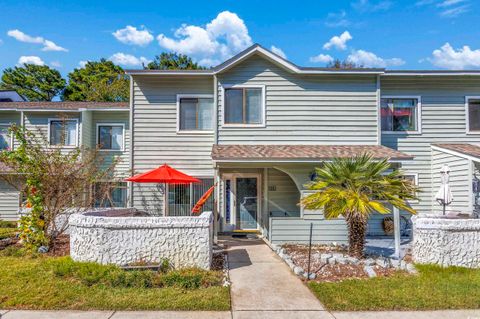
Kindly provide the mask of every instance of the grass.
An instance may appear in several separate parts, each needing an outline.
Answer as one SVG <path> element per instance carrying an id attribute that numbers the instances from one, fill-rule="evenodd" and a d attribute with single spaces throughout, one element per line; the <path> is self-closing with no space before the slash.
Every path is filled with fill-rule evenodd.
<path id="1" fill-rule="evenodd" d="M 218 278 L 218 274 L 196 270 L 174 271 L 161 275 L 157 275 L 150 271 L 124 271 L 112 266 L 102 266 L 90 263 L 74 263 L 69 258 L 61 257 L 48 257 L 42 256 L 34 258 L 26 256 L 20 251 L 12 249 L 1 252 L 4 256 L 0 256 L 0 309 L 54 309 L 97 310 L 230 310 L 229 288 L 215 285 Z"/>
<path id="2" fill-rule="evenodd" d="M 389 310 L 426 310 L 449 309 L 480 309 L 480 270 L 455 267 L 444 268 L 432 265 L 416 265 L 420 275 L 413 276 L 399 273 L 391 277 L 381 277 L 364 280 L 350 280 L 334 283 L 324 283 L 310 282 L 309 286 L 316 296 L 329 310 L 344 311 Z"/>

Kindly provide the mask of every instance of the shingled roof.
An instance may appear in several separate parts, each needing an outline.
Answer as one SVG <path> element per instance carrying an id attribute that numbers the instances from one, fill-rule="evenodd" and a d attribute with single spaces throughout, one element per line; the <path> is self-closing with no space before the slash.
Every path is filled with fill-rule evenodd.
<path id="1" fill-rule="evenodd" d="M 472 144 L 464 143 L 440 143 L 438 144 L 432 144 L 432 146 L 434 146 L 453 151 L 469 156 L 477 158 L 480 158 L 480 146 Z"/>
<path id="2" fill-rule="evenodd" d="M 92 109 L 122 108 L 127 110 L 129 107 L 129 102 L 95 102 L 71 101 L 55 102 L 49 101 L 51 102 L 0 102 L 0 110 L 5 109 L 21 109 L 29 110 L 27 109 L 64 110 L 69 110 Z"/>
<path id="3" fill-rule="evenodd" d="M 260 160 L 262 161 L 269 160 L 273 161 L 286 160 L 313 160 L 327 160 L 335 158 L 345 158 L 352 157 L 366 153 L 370 154 L 376 159 L 380 159 L 387 158 L 391 160 L 410 160 L 414 157 L 398 151 L 384 146 L 374 145 L 214 145 L 212 151 L 212 159 L 216 161 L 241 160 L 250 161 Z"/>

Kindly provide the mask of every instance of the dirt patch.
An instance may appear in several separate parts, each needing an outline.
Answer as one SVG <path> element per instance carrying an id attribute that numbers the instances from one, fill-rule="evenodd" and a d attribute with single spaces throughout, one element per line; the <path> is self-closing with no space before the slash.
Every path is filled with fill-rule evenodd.
<path id="1" fill-rule="evenodd" d="M 49 256 L 61 257 L 62 256 L 68 256 L 70 253 L 70 236 L 65 234 L 56 238 L 54 242 L 52 244 L 50 249 L 47 254 Z"/>

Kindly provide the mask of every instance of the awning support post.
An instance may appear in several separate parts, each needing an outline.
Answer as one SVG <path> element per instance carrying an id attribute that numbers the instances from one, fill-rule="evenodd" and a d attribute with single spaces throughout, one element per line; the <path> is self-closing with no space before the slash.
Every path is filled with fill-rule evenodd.
<path id="1" fill-rule="evenodd" d="M 401 258 L 400 246 L 401 242 L 400 225 L 400 213 L 398 208 L 397 207 L 393 207 L 394 227 L 394 235 L 395 249 L 394 256 L 397 260 Z"/>

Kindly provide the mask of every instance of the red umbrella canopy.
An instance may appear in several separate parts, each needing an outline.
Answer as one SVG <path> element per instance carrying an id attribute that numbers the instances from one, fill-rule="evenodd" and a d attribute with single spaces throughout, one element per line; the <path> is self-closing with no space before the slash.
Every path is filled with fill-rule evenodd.
<path id="1" fill-rule="evenodd" d="M 198 179 L 183 173 L 165 164 L 157 168 L 131 177 L 125 180 L 140 183 L 155 183 L 178 184 L 182 184 L 198 183 L 202 182 Z"/>

